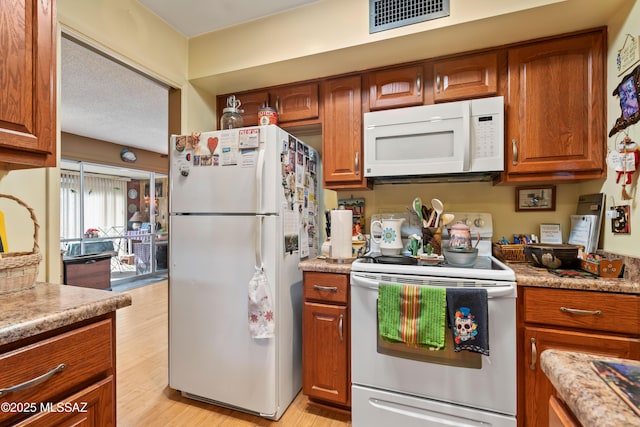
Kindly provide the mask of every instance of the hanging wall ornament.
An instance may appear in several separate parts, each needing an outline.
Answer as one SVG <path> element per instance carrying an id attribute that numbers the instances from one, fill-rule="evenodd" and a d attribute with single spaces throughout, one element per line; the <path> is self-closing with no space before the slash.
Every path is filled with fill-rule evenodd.
<path id="1" fill-rule="evenodd" d="M 627 191 L 627 186 L 633 185 L 633 174 L 637 171 L 640 161 L 640 148 L 637 143 L 633 141 L 626 135 L 622 141 L 616 144 L 617 150 L 610 152 L 607 159 L 609 166 L 616 171 L 616 184 L 622 184 L 622 200 L 629 200 L 632 198 Z"/>

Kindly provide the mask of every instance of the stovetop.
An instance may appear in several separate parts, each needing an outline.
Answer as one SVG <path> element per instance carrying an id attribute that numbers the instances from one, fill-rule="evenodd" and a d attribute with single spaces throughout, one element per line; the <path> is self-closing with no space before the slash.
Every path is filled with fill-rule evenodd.
<path id="1" fill-rule="evenodd" d="M 491 247 L 493 229 L 491 213 L 450 212 L 455 214 L 454 222 L 462 222 L 470 226 L 472 230 L 472 234 L 479 233 L 481 238 L 477 245 L 480 254 L 472 267 L 461 267 L 450 265 L 444 260 L 435 264 L 428 261 L 422 261 L 414 257 L 401 255 L 382 255 L 378 253 L 369 254 L 354 261 L 351 267 L 352 274 L 360 273 L 430 277 L 453 278 L 486 280 L 503 282 L 515 282 L 515 273 L 508 266 L 492 256 Z M 444 227 L 442 244 L 446 245 L 448 236 Z M 411 230 L 406 231 L 416 232 Z"/>

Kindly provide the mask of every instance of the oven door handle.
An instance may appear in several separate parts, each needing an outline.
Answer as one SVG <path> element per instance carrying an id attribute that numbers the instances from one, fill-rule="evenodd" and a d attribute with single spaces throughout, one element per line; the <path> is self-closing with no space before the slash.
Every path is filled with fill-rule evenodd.
<path id="1" fill-rule="evenodd" d="M 486 287 L 488 298 L 511 297 L 516 297 L 515 283 L 511 283 L 507 285 L 491 286 Z M 356 275 L 351 277 L 351 286 L 354 287 L 369 289 L 377 292 L 379 284 L 387 284 L 387 283 Z M 429 286 L 428 281 L 425 281 L 424 285 Z M 455 285 L 450 287 L 456 287 Z"/>

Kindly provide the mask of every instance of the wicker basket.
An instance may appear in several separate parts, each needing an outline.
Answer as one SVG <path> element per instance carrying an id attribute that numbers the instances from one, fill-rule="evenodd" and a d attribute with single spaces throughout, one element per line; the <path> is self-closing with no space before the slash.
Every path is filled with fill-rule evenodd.
<path id="1" fill-rule="evenodd" d="M 12 200 L 27 209 L 34 224 L 34 242 L 32 252 L 16 252 L 2 253 L 0 260 L 0 294 L 4 294 L 32 288 L 34 287 L 38 272 L 39 265 L 42 259 L 38 244 L 38 236 L 39 226 L 33 209 L 19 199 L 10 195 L 0 194 L 0 198 L 6 198 Z"/>
<path id="2" fill-rule="evenodd" d="M 505 262 L 512 263 L 523 263 L 527 262 L 524 252 L 524 244 L 503 244 L 493 243 L 492 248 L 493 255 L 497 258 Z"/>

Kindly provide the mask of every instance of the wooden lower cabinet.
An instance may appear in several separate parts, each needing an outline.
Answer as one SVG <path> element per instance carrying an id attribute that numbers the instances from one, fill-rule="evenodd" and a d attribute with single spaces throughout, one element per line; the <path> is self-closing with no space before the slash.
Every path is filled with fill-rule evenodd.
<path id="1" fill-rule="evenodd" d="M 95 427 L 116 426 L 113 408 L 115 403 L 113 399 L 115 387 L 114 378 L 110 377 L 90 386 L 69 398 L 57 403 L 52 403 L 43 411 L 17 424 L 17 426 L 51 427 L 56 426 L 72 426 Z"/>
<path id="2" fill-rule="evenodd" d="M 551 396 L 549 400 L 549 427 L 580 427 L 581 425 L 565 404 L 555 396 Z"/>
<path id="3" fill-rule="evenodd" d="M 0 426 L 10 425 L 31 426 L 114 426 L 116 422 L 114 312 L 95 319 L 9 344 L 0 347 L 0 389 L 15 388 L 0 396 L 0 403 L 6 410 L 0 411 Z"/>
<path id="4" fill-rule="evenodd" d="M 344 274 L 305 272 L 304 277 L 303 334 L 303 392 L 311 400 L 346 408 L 351 406 L 350 347 L 349 309 L 348 300 L 349 290 L 348 286 L 349 276 Z"/>
<path id="5" fill-rule="evenodd" d="M 522 427 L 549 427 L 549 402 L 551 397 L 556 395 L 555 389 L 540 367 L 539 360 L 541 353 L 550 348 L 598 354 L 628 359 L 640 359 L 640 335 L 637 330 L 639 326 L 634 317 L 639 315 L 640 307 L 640 298 L 636 295 L 628 295 L 600 292 L 520 287 L 518 298 L 519 335 L 520 343 L 518 370 L 518 425 Z M 626 325 L 626 333 L 619 332 Z"/>

